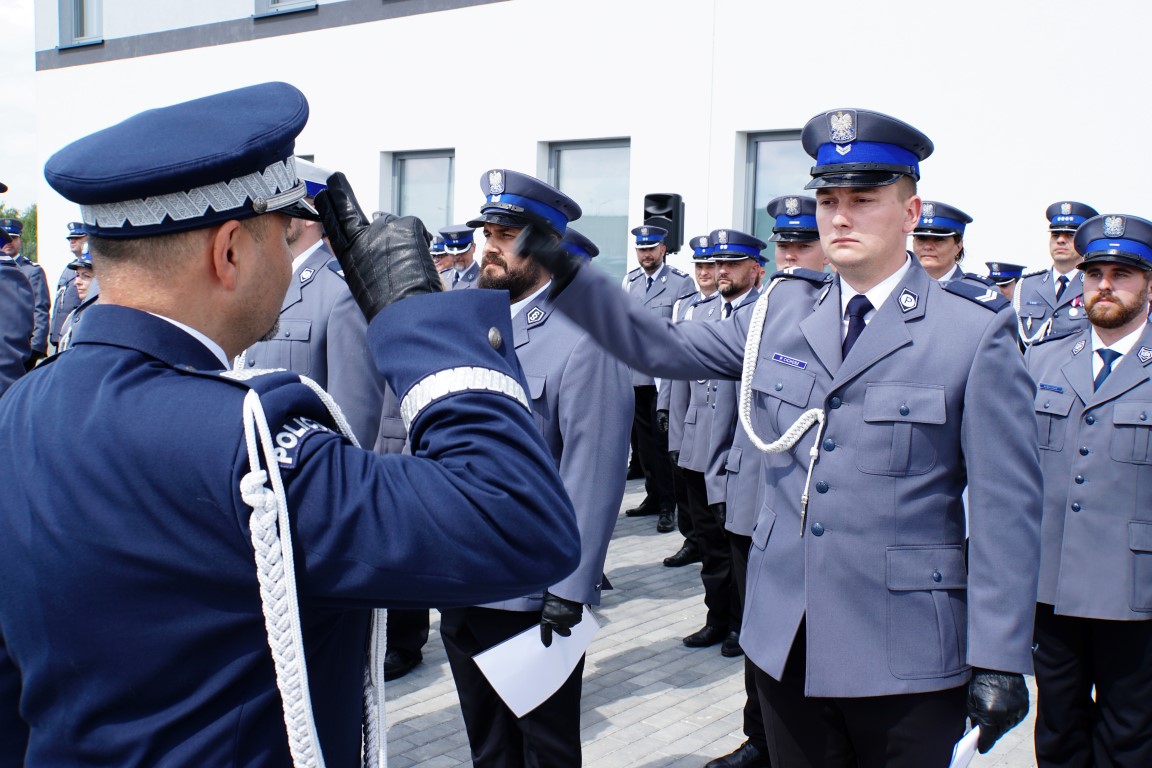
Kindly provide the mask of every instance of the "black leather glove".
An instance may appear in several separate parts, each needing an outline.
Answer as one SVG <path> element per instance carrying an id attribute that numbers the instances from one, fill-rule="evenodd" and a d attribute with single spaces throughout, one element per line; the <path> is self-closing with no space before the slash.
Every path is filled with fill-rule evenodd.
<path id="1" fill-rule="evenodd" d="M 386 306 L 405 297 L 441 291 L 443 286 L 430 256 L 428 246 L 431 239 L 421 221 L 414 217 L 399 218 L 388 213 L 372 221 L 365 216 L 345 176 L 336 172 L 327 180 L 328 187 L 317 195 L 316 204 L 334 252 L 343 270 L 347 284 L 365 317 L 370 321 Z"/>
<path id="2" fill-rule="evenodd" d="M 713 504 L 708 506 L 709 510 L 713 513 L 715 519 L 722 529 L 724 527 L 726 520 L 726 502 L 719 502 L 721 503 Z"/>
<path id="3" fill-rule="evenodd" d="M 561 240 L 549 226 L 541 222 L 523 227 L 514 244 L 514 250 L 519 255 L 533 258 L 547 271 L 552 274 L 553 286 L 550 292 L 554 296 L 569 283 L 583 263 L 580 258 L 571 254 L 565 249 Z"/>
<path id="4" fill-rule="evenodd" d="M 657 427 L 660 433 L 666 435 L 669 430 L 669 411 L 665 410 L 656 410 L 656 419 Z"/>
<path id="5" fill-rule="evenodd" d="M 974 668 L 968 695 L 968 717 L 981 728 L 977 746 L 981 754 L 987 753 L 1001 736 L 1021 722 L 1029 711 L 1028 691 L 1023 675 Z"/>
<path id="6" fill-rule="evenodd" d="M 669 452 L 669 457 L 670 463 L 674 466 L 678 466 L 678 463 L 680 454 L 680 450 L 673 450 Z"/>
<path id="7" fill-rule="evenodd" d="M 583 604 L 558 597 L 546 592 L 540 621 L 541 641 L 546 648 L 551 646 L 553 632 L 563 637 L 570 637 L 573 627 L 582 620 Z"/>

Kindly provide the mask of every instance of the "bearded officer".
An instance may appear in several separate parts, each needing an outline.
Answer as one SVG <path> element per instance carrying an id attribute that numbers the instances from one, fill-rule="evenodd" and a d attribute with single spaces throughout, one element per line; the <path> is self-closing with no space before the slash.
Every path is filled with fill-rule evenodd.
<path id="1" fill-rule="evenodd" d="M 1025 360 L 1037 384 L 1036 407 L 1045 496 L 1035 642 L 1036 681 L 1038 692 L 1035 743 L 1039 768 L 1074 765 L 1128 768 L 1152 765 L 1152 666 L 1147 662 L 1152 656 L 1152 495 L 1147 480 L 1152 460 L 1152 328 L 1147 321 L 1152 277 L 1152 222 L 1128 215 L 1102 215 L 1085 220 L 1076 233 L 1075 248 L 1082 256 L 1084 307 L 1091 326 L 1060 337 L 1051 336 L 1030 346 Z"/>
<path id="2" fill-rule="evenodd" d="M 1051 204 L 1045 211 L 1049 224 L 1049 253 L 1052 263 L 1052 267 L 1023 273 L 1015 291 L 1012 305 L 1019 318 L 1019 333 L 1021 345 L 1025 347 L 1049 335 L 1064 336 L 1070 331 L 1088 327 L 1083 305 L 1083 275 L 1076 267 L 1082 257 L 1075 249 L 1075 233 L 1082 223 L 1098 214 L 1094 208 L 1083 203 L 1065 200 Z"/>
<path id="3" fill-rule="evenodd" d="M 0 472 L 0 752 L 0 765 L 360 765 L 365 671 L 372 607 L 468 604 L 534 592 L 560 580 L 576 565 L 579 545 L 570 503 L 529 412 L 505 306 L 496 294 L 441 295 L 420 221 L 385 216 L 369 224 L 342 175 L 336 174 L 318 200 L 329 237 L 369 325 L 369 349 L 409 419 L 413 456 L 379 456 L 341 437 L 327 397 L 287 371 L 248 377 L 227 370 L 229 361 L 274 326 L 291 277 L 290 215 L 312 216 L 292 162 L 293 143 L 309 116 L 303 93 L 285 83 L 267 83 L 145 112 L 69 145 L 48 159 L 44 175 L 61 196 L 80 205 L 104 294 L 77 332 L 73 349 L 24 377 L 0 399 L 0 448 L 9 456 L 38 456 L 32 468 L 7 462 Z M 94 395 L 84 418 L 68 407 L 79 390 Z M 383 705 L 378 687 L 370 711 Z M 89 461 L 74 461 L 78 444 Z"/>
<path id="4" fill-rule="evenodd" d="M 984 751 L 1026 715 L 1038 557 L 1041 484 L 1031 411 L 1032 383 L 1015 348 L 1014 318 L 996 291 L 957 280 L 943 285 L 929 277 L 904 248 L 922 213 L 915 182 L 933 144 L 922 132 L 887 115 L 848 108 L 817 115 L 804 127 L 802 145 L 816 160 L 811 187 L 816 189 L 818 228 L 836 275 L 793 273 L 774 285 L 762 327 L 756 310 L 732 323 L 668 323 L 626 301 L 606 301 L 603 279 L 558 254 L 538 247 L 562 289 L 556 304 L 623 360 L 655 376 L 739 378 L 750 333 L 756 356 L 748 376 L 749 424 L 767 450 L 762 469 L 761 505 L 753 535 L 741 646 L 755 665 L 772 762 L 777 766 L 841 765 L 827 753 L 834 747 L 863 764 L 945 767 L 968 714 L 980 725 L 979 750 Z M 971 568 L 965 562 L 964 486 L 968 486 Z"/>
<path id="5" fill-rule="evenodd" d="M 478 768 L 544 766 L 555 768 L 581 765 L 580 704 L 583 656 L 556 692 L 525 716 L 517 717 L 506 705 L 473 660 L 474 655 L 530 627 L 539 625 L 544 646 L 553 643 L 553 632 L 566 637 L 580 620 L 585 605 L 599 605 L 603 566 L 624 491 L 629 428 L 631 424 L 630 373 L 627 367 L 609 355 L 585 332 L 561 314 L 554 312 L 548 294 L 551 278 L 536 261 L 513 247 L 524 226 L 534 222 L 552 247 L 567 248 L 561 241 L 569 222 L 581 216 L 580 207 L 562 192 L 539 180 L 512 170 L 492 169 L 480 178 L 486 199 L 478 218 L 467 223 L 469 227 L 482 227 L 485 239 L 478 287 L 494 289 L 511 304 L 515 350 L 529 384 L 532 411 L 575 507 L 581 541 L 580 564 L 572 574 L 537 593 L 498 603 L 442 611 L 441 632 L 457 688 L 471 748 L 472 764 Z M 592 250 L 575 237 L 571 241 L 585 254 Z"/>
<path id="6" fill-rule="evenodd" d="M 480 269 L 479 264 L 475 259 L 474 229 L 466 225 L 455 225 L 438 230 L 444 241 L 444 252 L 451 257 L 452 270 L 450 290 L 464 290 L 476 287 Z"/>

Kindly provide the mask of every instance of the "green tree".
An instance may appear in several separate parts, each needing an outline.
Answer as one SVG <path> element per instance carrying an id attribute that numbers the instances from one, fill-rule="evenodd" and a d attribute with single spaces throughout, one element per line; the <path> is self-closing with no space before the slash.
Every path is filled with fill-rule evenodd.
<path id="1" fill-rule="evenodd" d="M 37 262 L 37 205 L 33 204 L 21 213 L 15 208 L 0 203 L 0 218 L 16 218 L 21 220 L 23 227 L 21 238 L 21 253 L 33 262 Z"/>

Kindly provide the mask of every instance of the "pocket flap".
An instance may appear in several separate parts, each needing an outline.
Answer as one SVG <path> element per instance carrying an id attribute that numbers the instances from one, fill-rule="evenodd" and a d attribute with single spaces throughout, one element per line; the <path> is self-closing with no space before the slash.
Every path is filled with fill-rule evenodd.
<path id="1" fill-rule="evenodd" d="M 306 319 L 281 319 L 274 340 L 308 341 L 310 337 L 310 333 L 311 321 Z"/>
<path id="2" fill-rule="evenodd" d="M 742 449 L 738 447 L 732 447 L 729 451 L 725 465 L 725 469 L 730 473 L 735 473 L 739 472 L 740 468 Z M 738 426 L 738 429 L 743 428 Z"/>
<path id="3" fill-rule="evenodd" d="M 1076 396 L 1071 393 L 1060 393 L 1041 389 L 1035 395 L 1035 413 L 1054 416 L 1067 417 Z"/>
<path id="4" fill-rule="evenodd" d="M 695 424 L 697 419 L 697 406 L 689 406 L 686 410 L 684 418 L 684 424 Z"/>
<path id="5" fill-rule="evenodd" d="M 761 507 L 759 514 L 752 532 L 752 543 L 758 549 L 763 550 L 765 547 L 774 526 L 776 515 L 774 511 L 765 505 Z"/>
<path id="6" fill-rule="evenodd" d="M 1019 314 L 1020 317 L 1038 319 L 1046 316 L 1048 312 L 1048 306 L 1045 304 L 1032 304 L 1022 303 Z"/>
<path id="7" fill-rule="evenodd" d="M 381 437 L 405 439 L 407 434 L 402 419 L 394 417 L 383 417 L 381 421 L 379 433 Z"/>
<path id="8" fill-rule="evenodd" d="M 1113 424 L 1119 425 L 1152 427 L 1152 403 L 1146 402 L 1120 402 L 1115 405 L 1113 420 Z"/>
<path id="9" fill-rule="evenodd" d="M 526 379 L 529 386 L 530 395 L 531 399 L 536 400 L 540 399 L 545 391 L 546 377 L 538 375 L 526 375 Z"/>
<path id="10" fill-rule="evenodd" d="M 796 368 L 775 362 L 768 358 L 760 357 L 752 382 L 754 389 L 798 407 L 804 407 L 808 405 L 815 380 L 815 374 L 803 369 Z"/>
<path id="11" fill-rule="evenodd" d="M 962 545 L 942 545 L 927 547 L 892 547 L 887 549 L 887 585 L 890 590 L 903 591 L 949 589 L 966 589 L 967 577 Z"/>
<path id="12" fill-rule="evenodd" d="M 1129 521 L 1129 546 L 1131 550 L 1139 552 L 1152 552 L 1152 522 L 1146 521 Z"/>
<path id="13" fill-rule="evenodd" d="M 943 386 L 894 382 L 890 383 L 881 382 L 869 384 L 866 390 L 863 413 L 865 422 L 904 422 L 942 424 L 946 422 L 946 411 L 945 392 Z"/>

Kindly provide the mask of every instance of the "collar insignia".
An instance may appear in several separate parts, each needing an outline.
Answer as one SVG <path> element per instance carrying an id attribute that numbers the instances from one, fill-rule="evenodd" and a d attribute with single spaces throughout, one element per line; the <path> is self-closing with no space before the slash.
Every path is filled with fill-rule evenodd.
<path id="1" fill-rule="evenodd" d="M 315 273 L 315 270 L 311 268 L 306 268 L 301 272 L 299 280 L 300 280 L 300 283 L 305 283 L 309 281 Z"/>
<path id="2" fill-rule="evenodd" d="M 1143 345 L 1138 351 L 1138 358 L 1143 365 L 1146 365 L 1150 362 L 1152 362 L 1152 348 Z"/>
<path id="3" fill-rule="evenodd" d="M 914 309 L 918 306 L 918 295 L 907 288 L 905 288 L 899 296 L 898 301 L 902 312 L 906 313 Z"/>
<path id="4" fill-rule="evenodd" d="M 1085 348 L 1086 344 L 1085 340 L 1081 339 L 1075 345 L 1072 350 L 1072 353 L 1074 356 L 1078 354 Z"/>
<path id="5" fill-rule="evenodd" d="M 542 321 L 545 316 L 545 312 L 537 306 L 533 306 L 526 314 L 526 320 L 529 325 L 533 325 Z"/>

